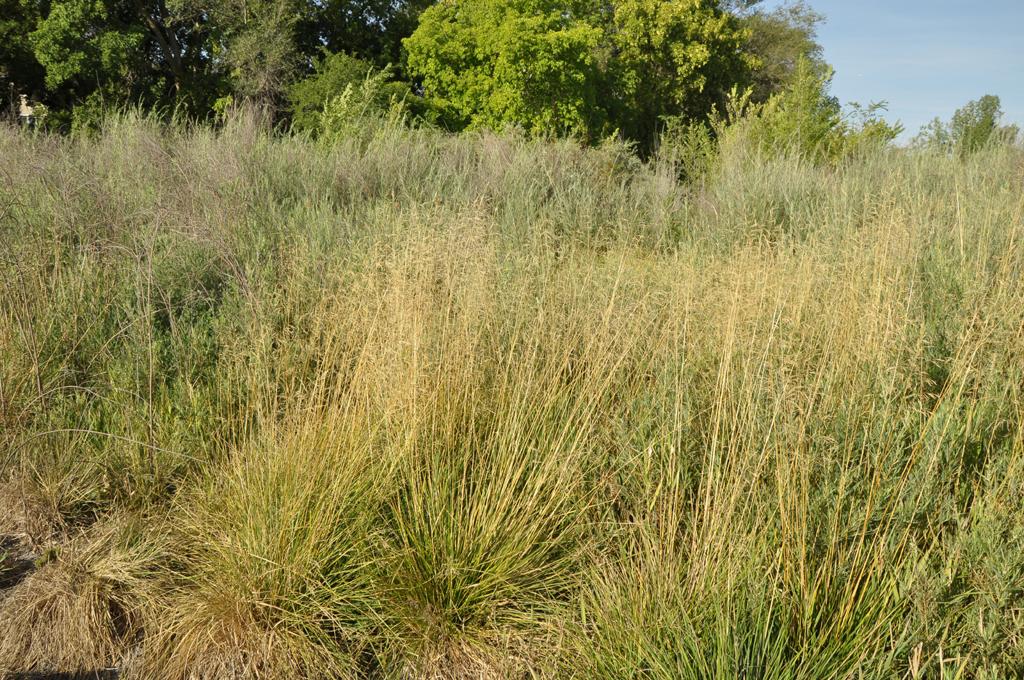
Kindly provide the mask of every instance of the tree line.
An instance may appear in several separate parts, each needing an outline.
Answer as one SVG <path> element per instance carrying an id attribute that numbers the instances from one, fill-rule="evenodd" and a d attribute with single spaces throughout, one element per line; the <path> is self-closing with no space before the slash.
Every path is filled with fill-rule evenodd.
<path id="1" fill-rule="evenodd" d="M 700 147 L 728 110 L 756 119 L 751 132 L 763 147 L 795 146 L 818 155 L 840 156 L 869 143 L 892 141 L 903 128 L 883 122 L 878 104 L 843 110 L 827 90 L 831 74 L 815 32 L 823 17 L 799 0 L 766 10 L 760 0 L 216 0 L 0 0 L 0 110 L 16 117 L 21 96 L 32 102 L 37 123 L 62 132 L 97 127 L 110 109 L 131 106 L 192 120 L 213 120 L 237 104 L 256 105 L 282 127 L 318 134 L 326 122 L 351 126 L 354 119 L 400 109 L 403 120 L 454 130 L 517 127 L 531 135 L 563 135 L 593 142 L 613 136 L 631 142 L 644 154 L 670 136 Z M 988 95 L 960 109 L 948 124 L 935 120 L 915 140 L 968 153 L 993 138 L 1016 140 L 1017 128 L 1001 125 L 999 98 Z"/>
<path id="2" fill-rule="evenodd" d="M 801 56 L 825 68 L 814 32 L 821 17 L 800 2 L 768 11 L 753 0 L 228 0 L 0 0 L 0 78 L 5 111 L 22 93 L 47 110 L 46 125 L 63 130 L 93 125 L 107 107 L 130 104 L 207 119 L 235 102 L 254 102 L 270 111 L 280 123 L 298 121 L 374 69 L 385 70 L 391 94 L 406 93 L 419 115 L 453 129 L 516 125 L 536 134 L 570 134 L 592 139 L 615 133 L 645 144 L 665 117 L 703 118 L 737 84 L 763 101 L 787 85 Z"/>

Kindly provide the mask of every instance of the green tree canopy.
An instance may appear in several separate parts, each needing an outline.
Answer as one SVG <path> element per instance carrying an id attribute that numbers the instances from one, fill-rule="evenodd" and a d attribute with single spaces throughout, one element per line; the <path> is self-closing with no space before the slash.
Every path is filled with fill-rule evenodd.
<path id="1" fill-rule="evenodd" d="M 798 62 L 803 58 L 819 69 L 824 68 L 823 50 L 816 38 L 817 27 L 825 18 L 803 2 L 787 3 L 766 11 L 760 8 L 760 1 L 752 5 L 748 3 L 736 10 L 741 24 L 747 31 L 745 50 L 755 61 L 751 74 L 752 99 L 756 102 L 766 101 L 769 97 L 785 90 L 795 79 Z"/>
<path id="2" fill-rule="evenodd" d="M 516 123 L 537 134 L 568 132 L 592 138 L 616 129 L 645 146 L 652 144 L 660 121 L 667 116 L 704 117 L 734 82 L 744 80 L 752 63 L 743 53 L 745 33 L 735 16 L 721 9 L 716 0 L 615 0 L 605 3 L 569 3 L 550 0 L 445 0 L 424 12 L 419 28 L 406 42 L 410 73 L 421 81 L 425 96 L 437 98 L 471 126 L 502 127 Z"/>
<path id="3" fill-rule="evenodd" d="M 212 49 L 216 57 L 216 65 L 226 76 L 230 91 L 242 99 L 253 101 L 275 108 L 280 104 L 286 89 L 300 69 L 302 60 L 298 42 L 298 26 L 307 7 L 305 0 L 223 0 L 217 4 L 205 0 L 197 0 L 203 3 L 203 11 L 213 24 Z"/>
<path id="4" fill-rule="evenodd" d="M 280 105 L 290 84 L 312 71 L 322 48 L 359 54 L 378 67 L 399 60 L 401 40 L 412 32 L 420 12 L 430 0 L 0 0 L 0 78 L 5 86 L 12 81 L 18 91 L 34 94 L 57 110 L 79 107 L 78 118 L 86 118 L 102 103 L 114 105 L 127 102 L 153 106 L 184 106 L 199 115 L 208 112 L 215 101 L 228 94 Z"/>
<path id="5" fill-rule="evenodd" d="M 45 70 L 35 57 L 30 37 L 39 19 L 39 8 L 37 3 L 30 0 L 0 0 L 0 116 L 23 93 L 30 96 L 37 97 L 43 94 Z"/>
<path id="6" fill-rule="evenodd" d="M 820 17 L 798 2 L 762 12 L 757 0 L 217 0 L 0 0 L 0 77 L 9 88 L 35 96 L 59 114 L 76 108 L 76 119 L 87 121 L 103 106 L 130 103 L 185 110 L 201 116 L 233 98 L 260 101 L 283 115 L 289 103 L 300 127 L 319 118 L 320 100 L 340 94 L 353 79 L 345 74 L 345 60 L 357 59 L 380 70 L 389 65 L 392 80 L 415 78 L 414 91 L 425 99 L 408 98 L 427 113 L 421 116 L 456 127 L 521 127 L 533 134 L 570 134 L 593 140 L 617 131 L 649 151 L 666 120 L 702 120 L 734 85 L 754 87 L 753 101 L 765 100 L 791 83 L 798 57 L 821 62 L 813 31 Z"/>
<path id="7" fill-rule="evenodd" d="M 345 52 L 371 62 L 379 68 L 391 63 L 397 67 L 402 61 L 402 40 L 412 34 L 416 28 L 420 14 L 435 0 L 325 0 L 313 3 L 309 18 L 301 32 L 306 40 L 314 39 L 316 44 L 311 43 L 303 46 L 308 54 L 322 46 L 333 52 Z"/>
<path id="8" fill-rule="evenodd" d="M 51 96 L 60 105 L 107 100 L 111 103 L 130 101 L 151 105 L 185 103 L 201 108 L 209 105 L 212 88 L 210 80 L 209 23 L 204 12 L 183 2 L 170 3 L 163 0 L 53 0 L 45 13 L 40 16 L 30 38 L 36 58 L 45 70 L 45 81 Z"/>
<path id="9" fill-rule="evenodd" d="M 146 30 L 139 17 L 128 6 L 119 7 L 117 2 L 95 2 L 91 0 L 64 0 L 53 3 L 47 16 L 41 20 L 31 37 L 37 57 L 46 70 L 46 83 L 52 89 L 80 86 L 88 88 L 92 81 L 118 82 L 130 88 L 146 71 L 145 54 Z"/>
<path id="10" fill-rule="evenodd" d="M 444 0 L 424 12 L 418 29 L 405 41 L 410 72 L 421 81 L 425 95 L 434 99 L 456 119 L 469 126 L 500 128 L 515 123 L 536 134 L 571 133 L 586 136 L 600 131 L 604 120 L 597 99 L 599 73 L 596 52 L 601 40 L 601 30 L 578 13 L 578 8 L 553 0 Z"/>
<path id="11" fill-rule="evenodd" d="M 734 15 L 724 11 L 715 0 L 615 0 L 612 4 L 611 21 L 606 31 L 612 57 L 609 67 L 611 73 L 615 125 L 628 137 L 647 147 L 653 144 L 662 121 L 668 117 L 699 119 L 706 116 L 715 104 L 720 104 L 732 85 L 746 82 L 752 62 L 742 51 L 747 36 Z"/>
<path id="12" fill-rule="evenodd" d="M 999 121 L 1002 116 L 1001 102 L 999 97 L 992 95 L 985 95 L 978 100 L 970 102 L 955 112 L 950 125 L 951 137 L 957 147 L 968 153 L 974 152 L 985 146 L 997 130 Z"/>

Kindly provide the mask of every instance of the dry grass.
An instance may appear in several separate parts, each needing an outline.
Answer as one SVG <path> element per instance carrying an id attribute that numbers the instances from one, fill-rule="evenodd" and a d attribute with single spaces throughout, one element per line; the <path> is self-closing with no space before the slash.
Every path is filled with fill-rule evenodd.
<path id="1" fill-rule="evenodd" d="M 3 600 L 0 610 L 0 674 L 37 672 L 89 673 L 118 665 L 142 634 L 146 610 L 145 595 L 150 589 L 149 577 L 155 561 L 137 527 L 99 525 L 60 546 L 47 549 L 36 561 L 37 569 L 15 585 Z"/>
<path id="2" fill-rule="evenodd" d="M 127 675 L 178 678 L 392 677 L 397 678 L 1011 678 L 1024 673 L 1024 515 L 1021 509 L 1024 396 L 1024 158 L 1019 149 L 994 148 L 962 161 L 929 153 L 879 152 L 832 168 L 725 147 L 717 170 L 698 186 L 677 183 L 670 168 L 640 164 L 623 149 L 386 128 L 330 147 L 268 135 L 243 120 L 217 132 L 171 128 L 127 117 L 92 139 L 55 140 L 0 131 L 0 157 L 31 158 L 28 172 L 0 183 L 0 353 L 0 452 L 9 486 L 39 542 L 58 556 L 19 584 L 0 605 L 2 668 L 97 669 L 130 652 Z"/>

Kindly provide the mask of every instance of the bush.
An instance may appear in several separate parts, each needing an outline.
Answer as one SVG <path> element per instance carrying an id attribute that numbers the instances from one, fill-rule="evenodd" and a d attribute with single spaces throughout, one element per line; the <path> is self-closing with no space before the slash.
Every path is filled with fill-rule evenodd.
<path id="1" fill-rule="evenodd" d="M 1003 126 L 999 124 L 1003 114 L 999 97 L 987 94 L 978 100 L 970 102 L 956 111 L 948 125 L 937 118 L 924 126 L 914 141 L 917 146 L 937 148 L 963 157 L 973 154 L 991 144 L 1015 144 L 1019 133 L 1018 127 L 1011 125 Z"/>
<path id="2" fill-rule="evenodd" d="M 300 132 L 307 131 L 317 133 L 324 131 L 324 110 L 340 97 L 344 103 L 333 105 L 334 111 L 328 116 L 333 120 L 342 117 L 356 115 L 355 108 L 360 116 L 376 115 L 387 112 L 395 102 L 406 103 L 419 113 L 424 107 L 411 104 L 419 99 L 413 95 L 409 84 L 392 81 L 392 72 L 390 68 L 378 70 L 368 62 L 346 54 L 325 52 L 322 56 L 314 61 L 314 74 L 293 84 L 288 92 L 291 110 L 291 124 L 293 129 Z"/>
<path id="3" fill-rule="evenodd" d="M 384 101 L 383 97 L 388 88 L 388 69 L 375 73 L 370 73 L 359 85 L 348 84 L 340 94 L 328 100 L 320 113 L 316 129 L 322 141 L 329 143 L 351 138 L 365 140 L 373 137 L 378 131 L 392 129 L 404 126 L 409 118 L 404 100 L 393 98 Z"/>
<path id="4" fill-rule="evenodd" d="M 680 118 L 672 118 L 665 121 L 665 127 L 660 135 L 654 157 L 654 162 L 658 165 L 666 168 L 671 175 L 686 182 L 696 182 L 705 178 L 713 169 L 718 153 L 718 147 L 712 127 L 708 124 L 688 122 Z"/>
<path id="5" fill-rule="evenodd" d="M 850 156 L 881 148 L 894 141 L 903 128 L 885 122 L 879 115 L 885 104 L 875 104 L 865 107 L 854 104 L 852 112 L 845 114 L 838 100 L 828 93 L 832 73 L 803 58 L 798 61 L 792 84 L 786 89 L 763 104 L 751 104 L 749 92 L 740 95 L 734 88 L 726 115 L 718 118 L 715 124 L 726 143 L 742 149 L 752 148 L 769 157 L 777 157 L 791 154 L 816 162 L 836 162 Z"/>

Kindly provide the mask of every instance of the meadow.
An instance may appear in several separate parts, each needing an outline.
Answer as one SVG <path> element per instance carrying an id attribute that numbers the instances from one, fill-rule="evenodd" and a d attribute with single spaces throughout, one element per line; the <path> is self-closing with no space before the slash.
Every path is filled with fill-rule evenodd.
<path id="1" fill-rule="evenodd" d="M 1024 150 L 998 144 L 964 158 L 938 151 L 882 148 L 829 163 L 732 144 L 700 176 L 681 177 L 686 160 L 665 152 L 643 162 L 619 143 L 593 147 L 478 131 L 457 135 L 385 125 L 328 142 L 269 132 L 244 114 L 216 130 L 127 114 L 109 118 L 98 133 L 65 137 L 0 130 L 0 678 L 33 672 L 85 673 L 117 668 L 122 678 L 217 679 L 339 678 L 667 680 L 681 678 L 1015 678 L 1024 669 Z"/>

